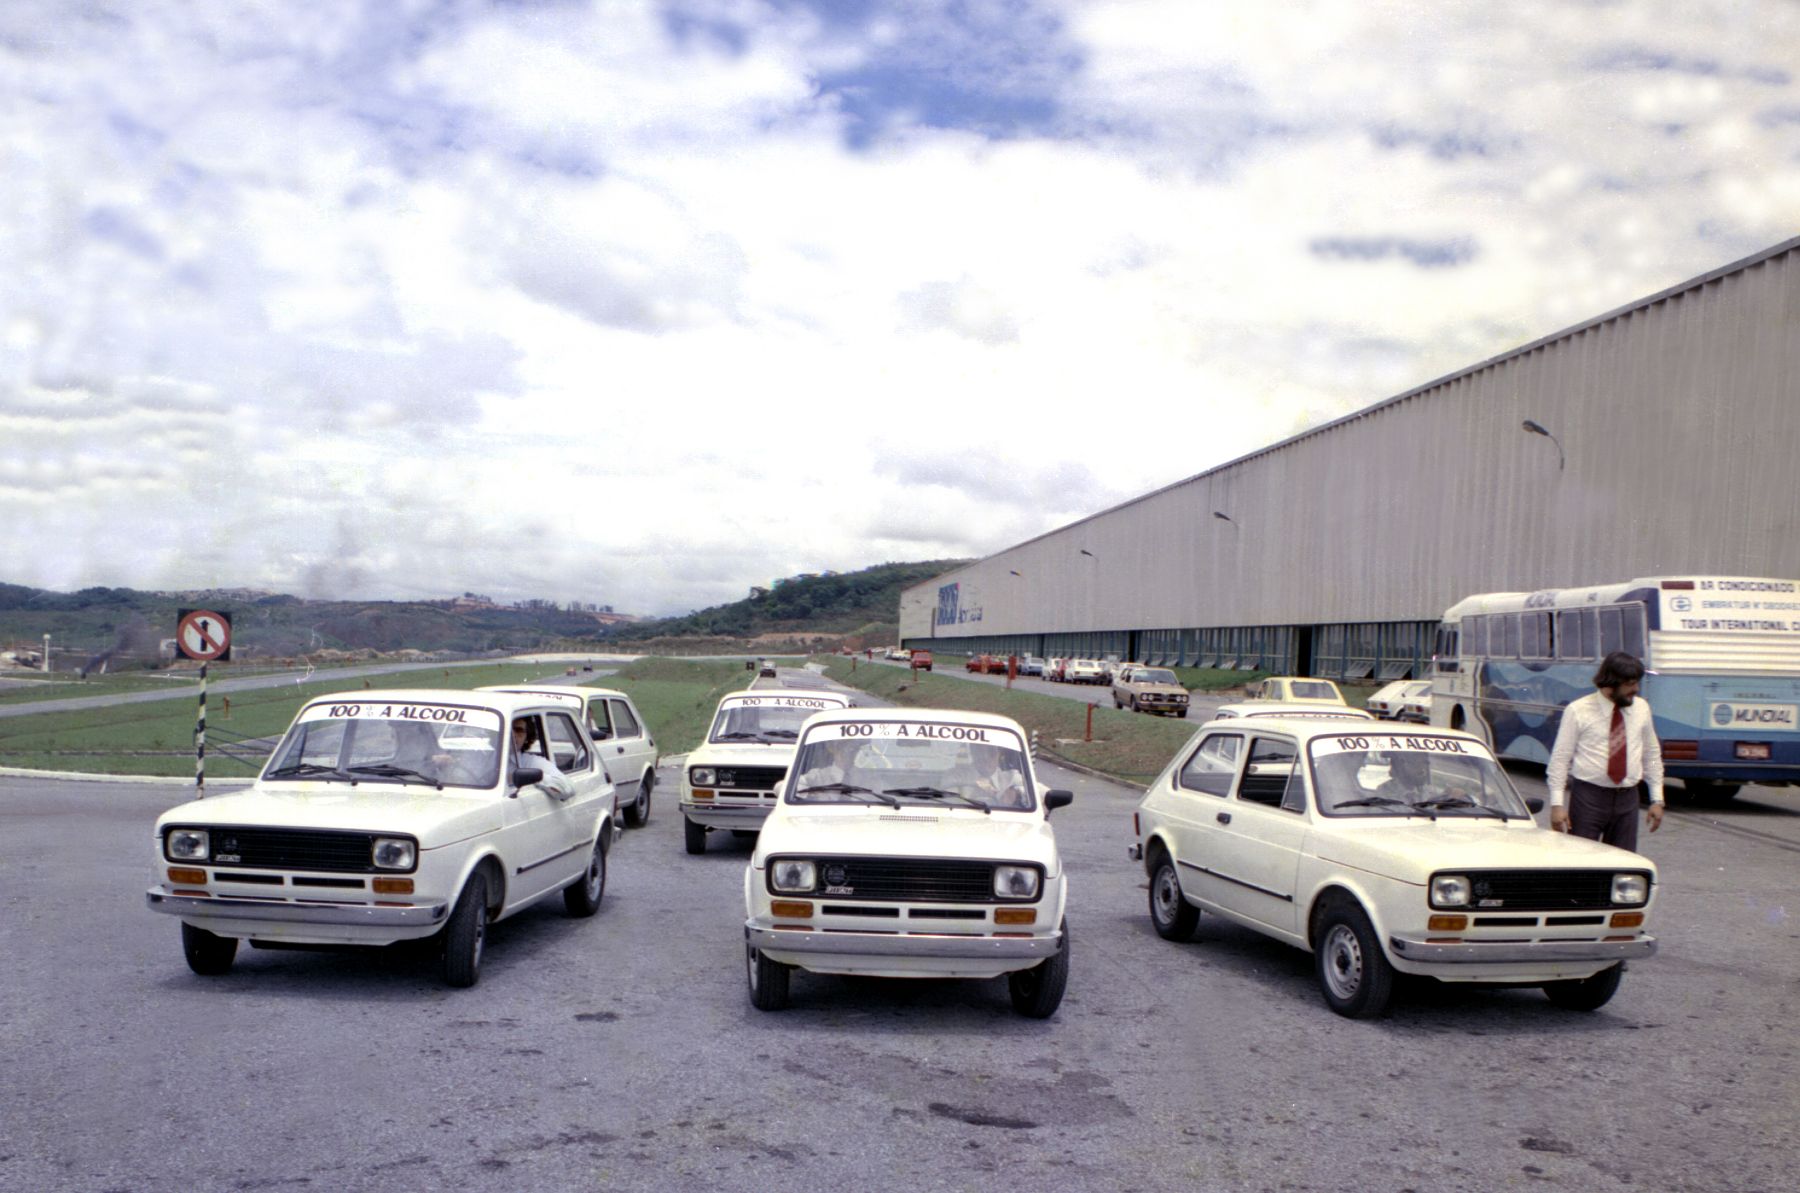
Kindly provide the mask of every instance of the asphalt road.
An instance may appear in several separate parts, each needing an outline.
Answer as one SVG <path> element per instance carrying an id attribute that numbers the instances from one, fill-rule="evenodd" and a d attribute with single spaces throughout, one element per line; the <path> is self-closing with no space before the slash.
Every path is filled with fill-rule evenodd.
<path id="1" fill-rule="evenodd" d="M 0 778 L 0 1189 L 27 1191 L 554 1189 L 1051 1190 L 1789 1190 L 1800 1145 L 1800 1075 L 1793 1024 L 1800 1009 L 1800 796 L 1752 791 L 1718 811 L 1677 810 L 1645 846 L 1663 868 L 1655 923 L 1663 952 L 1633 965 L 1616 1000 L 1593 1015 L 1558 1011 L 1538 993 L 1404 985 L 1389 1018 L 1352 1023 L 1323 1007 L 1306 954 L 1209 918 L 1193 944 L 1164 943 L 1148 926 L 1142 872 L 1126 858 L 1134 790 L 1047 767 L 1044 779 L 1078 793 L 1055 820 L 1071 879 L 1072 977 L 1062 1010 L 1041 1023 L 1011 1013 L 1004 982 L 894 982 L 795 975 L 791 1010 L 760 1014 L 748 1004 L 742 964 L 742 878 L 749 842 L 716 835 L 705 856 L 686 856 L 667 767 L 651 823 L 619 842 L 600 915 L 572 921 L 553 898 L 493 929 L 480 986 L 447 990 L 424 953 L 316 954 L 244 950 L 230 975 L 200 979 L 182 962 L 176 921 L 145 909 L 153 816 L 182 796 L 168 787 Z"/>

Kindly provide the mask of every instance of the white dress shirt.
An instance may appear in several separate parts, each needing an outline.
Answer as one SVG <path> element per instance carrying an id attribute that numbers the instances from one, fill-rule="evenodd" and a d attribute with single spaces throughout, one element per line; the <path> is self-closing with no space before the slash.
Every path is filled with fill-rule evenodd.
<path id="1" fill-rule="evenodd" d="M 1609 774 L 1611 720 L 1615 706 L 1604 693 L 1598 691 L 1574 700 L 1565 708 L 1545 776 L 1553 807 L 1565 805 L 1569 778 L 1604 787 L 1633 787 L 1641 780 L 1647 782 L 1651 800 L 1660 804 L 1664 798 L 1664 776 L 1661 752 L 1648 703 L 1640 696 L 1622 710 L 1626 744 L 1626 773 L 1622 782 L 1615 782 Z"/>

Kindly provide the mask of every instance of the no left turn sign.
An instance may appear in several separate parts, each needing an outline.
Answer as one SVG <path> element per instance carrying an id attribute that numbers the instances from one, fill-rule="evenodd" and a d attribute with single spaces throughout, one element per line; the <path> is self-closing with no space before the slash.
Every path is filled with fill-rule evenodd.
<path id="1" fill-rule="evenodd" d="M 215 661 L 228 661 L 230 657 L 231 629 L 229 618 L 210 609 L 180 610 L 176 642 L 178 650 L 186 657 L 204 662 Z"/>

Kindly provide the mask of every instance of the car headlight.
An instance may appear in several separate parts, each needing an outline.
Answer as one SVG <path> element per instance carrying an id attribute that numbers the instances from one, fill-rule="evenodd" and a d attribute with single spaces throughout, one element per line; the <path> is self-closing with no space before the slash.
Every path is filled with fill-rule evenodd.
<path id="1" fill-rule="evenodd" d="M 997 897 L 1009 899 L 1027 899 L 1036 897 L 1039 889 L 1039 873 L 1035 867 L 1013 865 L 1000 865 L 995 868 L 993 890 Z"/>
<path id="2" fill-rule="evenodd" d="M 1472 889 L 1468 877 L 1457 875 L 1437 875 L 1432 878 L 1430 886 L 1430 902 L 1432 907 L 1464 907 L 1470 904 Z"/>
<path id="3" fill-rule="evenodd" d="M 691 768 L 689 775 L 691 785 L 701 787 L 711 787 L 716 785 L 717 773 L 713 768 L 701 767 Z"/>
<path id="4" fill-rule="evenodd" d="M 177 829 L 168 833 L 165 840 L 165 849 L 167 857 L 172 860 L 197 861 L 209 860 L 210 852 L 210 839 L 207 830 Z"/>
<path id="5" fill-rule="evenodd" d="M 393 870 L 406 870 L 414 867 L 416 860 L 416 844 L 409 839 L 395 838 L 378 838 L 373 842 L 372 859 L 375 868 Z"/>
<path id="6" fill-rule="evenodd" d="M 1641 904 L 1647 901 L 1648 893 L 1648 880 L 1645 875 L 1637 873 L 1618 873 L 1613 876 L 1611 891 L 1611 901 L 1616 904 Z"/>
<path id="7" fill-rule="evenodd" d="M 797 860 L 780 860 L 770 864 L 770 881 L 773 889 L 782 892 L 807 892 L 813 890 L 816 884 L 816 868 L 814 862 Z"/>

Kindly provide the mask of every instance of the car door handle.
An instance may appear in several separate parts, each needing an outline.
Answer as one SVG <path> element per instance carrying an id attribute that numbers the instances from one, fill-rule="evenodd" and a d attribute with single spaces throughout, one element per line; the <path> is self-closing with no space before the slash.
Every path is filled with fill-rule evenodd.
<path id="1" fill-rule="evenodd" d="M 1226 812 L 1221 812 L 1216 815 L 1217 822 L 1228 825 L 1231 821 L 1231 814 Z"/>
<path id="2" fill-rule="evenodd" d="M 625 748 L 622 745 L 617 748 L 617 753 L 622 754 L 625 752 Z"/>

